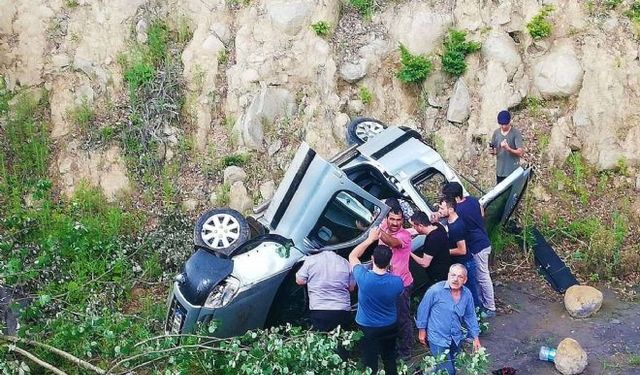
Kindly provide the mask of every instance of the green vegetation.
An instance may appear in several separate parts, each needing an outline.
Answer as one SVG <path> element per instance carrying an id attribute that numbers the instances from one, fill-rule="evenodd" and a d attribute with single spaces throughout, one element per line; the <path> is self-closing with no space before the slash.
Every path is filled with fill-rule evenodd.
<path id="1" fill-rule="evenodd" d="M 324 21 L 319 21 L 317 22 L 312 24 L 311 26 L 312 28 L 318 36 L 323 37 L 327 36 L 331 33 L 331 28 L 330 24 Z"/>
<path id="2" fill-rule="evenodd" d="M 396 77 L 405 83 L 421 83 L 428 77 L 432 70 L 432 62 L 423 55 L 412 55 L 404 45 L 400 44 L 399 48 L 401 56 L 401 69 L 396 73 Z"/>
<path id="3" fill-rule="evenodd" d="M 65 6 L 72 9 L 77 7 L 79 4 L 77 0 L 65 0 Z"/>
<path id="4" fill-rule="evenodd" d="M 359 97 L 363 104 L 368 105 L 373 101 L 373 95 L 369 89 L 365 86 L 361 86 L 359 89 Z"/>
<path id="5" fill-rule="evenodd" d="M 350 4 L 361 14 L 367 18 L 371 17 L 374 11 L 375 1 L 373 0 L 349 0 Z"/>
<path id="6" fill-rule="evenodd" d="M 84 131 L 88 130 L 88 127 L 95 116 L 93 110 L 86 99 L 84 99 L 81 104 L 71 110 L 69 114 L 74 124 Z"/>
<path id="7" fill-rule="evenodd" d="M 222 168 L 225 168 L 231 166 L 242 166 L 244 165 L 250 160 L 251 156 L 247 154 L 232 154 L 230 155 L 226 155 L 222 158 L 221 163 Z"/>
<path id="8" fill-rule="evenodd" d="M 552 29 L 552 25 L 547 18 L 554 9 L 553 5 L 545 5 L 538 14 L 533 17 L 531 21 L 527 25 L 527 29 L 530 35 L 534 40 L 538 40 L 543 39 L 551 35 Z"/>
<path id="9" fill-rule="evenodd" d="M 219 51 L 218 56 L 218 63 L 223 65 L 227 63 L 229 60 L 229 54 L 227 50 L 225 49 L 223 49 Z"/>
<path id="10" fill-rule="evenodd" d="M 640 354 L 630 354 L 627 361 L 630 366 L 633 367 L 640 367 Z"/>
<path id="11" fill-rule="evenodd" d="M 536 118 L 540 118 L 542 115 L 542 109 L 544 108 L 545 104 L 545 103 L 544 99 L 536 97 L 527 97 L 525 101 L 525 104 L 527 109 L 532 116 Z"/>
<path id="12" fill-rule="evenodd" d="M 460 76 L 466 71 L 467 65 L 465 60 L 466 56 L 479 50 L 481 46 L 479 42 L 471 41 L 466 41 L 466 32 L 454 29 L 451 29 L 443 44 L 442 65 L 443 70 L 448 73 L 455 76 Z"/>
<path id="13" fill-rule="evenodd" d="M 640 23 L 640 2 L 639 0 L 635 0 L 630 6 L 628 10 L 624 12 L 624 15 L 631 19 L 632 21 L 636 23 Z"/>

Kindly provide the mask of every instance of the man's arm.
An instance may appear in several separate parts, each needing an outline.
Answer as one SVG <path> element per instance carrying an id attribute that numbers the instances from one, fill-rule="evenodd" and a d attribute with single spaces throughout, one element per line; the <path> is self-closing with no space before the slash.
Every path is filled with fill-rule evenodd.
<path id="1" fill-rule="evenodd" d="M 309 274 L 309 270 L 310 258 L 306 258 L 303 264 L 296 274 L 295 281 L 297 285 L 302 285 L 300 286 L 306 285 L 308 280 Z"/>
<path id="2" fill-rule="evenodd" d="M 419 335 L 420 342 L 423 344 L 426 344 L 427 336 L 426 330 L 428 323 L 431 308 L 432 308 L 434 297 L 434 293 L 433 288 L 429 288 L 425 294 L 418 308 L 417 312 L 416 321 L 416 325 L 419 331 L 424 331 L 424 343 L 420 338 L 422 337 Z"/>
<path id="3" fill-rule="evenodd" d="M 380 235 L 380 230 L 376 228 L 372 228 L 366 240 L 361 243 L 354 248 L 349 255 L 348 259 L 349 259 L 350 268 L 353 269 L 356 265 L 361 264 L 360 258 L 369 246 L 379 239 Z"/>
<path id="4" fill-rule="evenodd" d="M 431 256 L 425 253 L 421 256 L 423 257 L 418 257 L 417 255 L 412 252 L 410 255 L 414 260 L 417 263 L 424 268 L 428 268 L 433 258 L 433 256 Z"/>
<path id="5" fill-rule="evenodd" d="M 386 232 L 382 230 L 380 230 L 380 240 L 381 240 L 386 244 L 393 250 L 403 246 L 403 244 L 401 240 Z"/>
<path id="6" fill-rule="evenodd" d="M 464 318 L 464 322 L 468 329 L 470 334 L 473 339 L 473 346 L 475 352 L 482 346 L 479 339 L 480 330 L 477 317 L 475 312 L 475 308 L 471 294 L 467 289 L 468 296 L 465 311 Z"/>
<path id="7" fill-rule="evenodd" d="M 454 248 L 450 249 L 450 255 L 461 256 L 465 255 L 467 252 L 466 246 L 466 242 L 465 240 L 461 240 L 456 242 L 456 248 Z"/>

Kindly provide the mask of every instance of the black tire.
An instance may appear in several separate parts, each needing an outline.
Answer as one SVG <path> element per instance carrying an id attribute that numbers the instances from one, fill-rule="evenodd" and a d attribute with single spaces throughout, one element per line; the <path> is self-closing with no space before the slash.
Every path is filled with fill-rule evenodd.
<path id="1" fill-rule="evenodd" d="M 216 208 L 205 212 L 198 218 L 194 231 L 194 244 L 224 255 L 230 257 L 237 248 L 238 248 L 250 238 L 250 228 L 245 218 L 238 211 L 227 208 Z"/>
<path id="2" fill-rule="evenodd" d="M 347 128 L 346 140 L 349 145 L 359 144 L 360 145 L 364 143 L 383 130 L 387 128 L 386 124 L 376 119 L 364 117 L 357 117 L 348 123 Z"/>

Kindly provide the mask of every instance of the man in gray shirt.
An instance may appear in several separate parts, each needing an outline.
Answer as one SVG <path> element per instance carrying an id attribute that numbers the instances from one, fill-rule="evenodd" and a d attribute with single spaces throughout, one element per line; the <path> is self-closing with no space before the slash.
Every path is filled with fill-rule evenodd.
<path id="1" fill-rule="evenodd" d="M 296 274 L 296 284 L 308 286 L 310 317 L 314 328 L 320 331 L 327 332 L 333 330 L 339 325 L 345 328 L 350 322 L 350 291 L 354 290 L 355 283 L 351 273 L 348 261 L 331 251 L 324 251 L 307 257 L 303 265 Z"/>
<path id="2" fill-rule="evenodd" d="M 498 184 L 518 168 L 520 160 L 524 152 L 522 136 L 519 130 L 511 127 L 511 115 L 509 111 L 503 110 L 497 115 L 497 121 L 500 125 L 500 128 L 495 130 L 490 143 L 491 153 L 496 156 L 496 170 L 497 182 Z"/>

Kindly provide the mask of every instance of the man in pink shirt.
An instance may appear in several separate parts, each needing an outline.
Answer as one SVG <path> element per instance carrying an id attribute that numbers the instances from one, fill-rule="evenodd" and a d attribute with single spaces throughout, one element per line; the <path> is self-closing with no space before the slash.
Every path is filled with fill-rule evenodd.
<path id="1" fill-rule="evenodd" d="M 403 282 L 404 290 L 397 302 L 398 343 L 397 346 L 399 356 L 406 359 L 410 358 L 413 344 L 413 324 L 410 312 L 410 296 L 413 285 L 413 278 L 409 269 L 409 262 L 411 251 L 411 236 L 410 232 L 403 228 L 404 219 L 401 207 L 396 199 L 390 198 L 385 203 L 391 208 L 385 220 L 380 227 L 380 241 L 392 249 L 391 268 L 391 274 L 400 276 Z"/>

